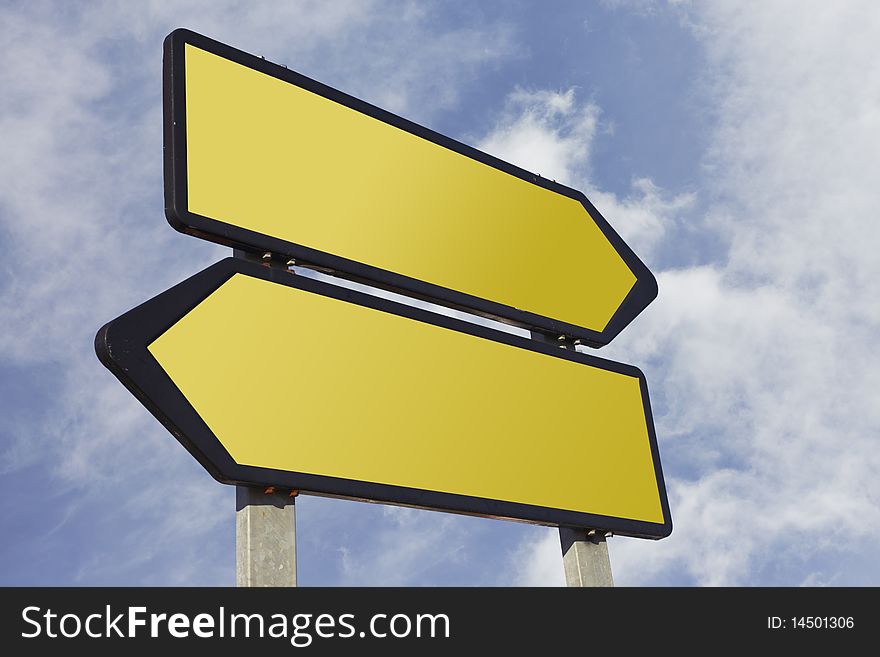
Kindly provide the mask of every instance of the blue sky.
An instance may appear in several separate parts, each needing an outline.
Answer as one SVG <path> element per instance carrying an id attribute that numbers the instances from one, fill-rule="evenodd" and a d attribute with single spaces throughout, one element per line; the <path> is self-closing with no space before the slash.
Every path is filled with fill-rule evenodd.
<path id="1" fill-rule="evenodd" d="M 98 362 L 91 347 L 95 331 L 108 320 L 228 254 L 228 250 L 176 233 L 164 222 L 162 197 L 161 43 L 168 31 L 183 26 L 260 55 L 584 191 L 658 275 L 660 297 L 601 355 L 640 366 L 648 378 L 675 526 L 673 537 L 657 542 L 613 537 L 609 543 L 616 582 L 625 585 L 855 585 L 880 583 L 876 546 L 880 537 L 878 300 L 880 140 L 879 10 L 872 3 L 560 2 L 552 3 L 262 2 L 1 2 L 0 115 L 0 247 L 2 251 L 0 358 L 1 585 L 233 584 L 234 576 L 234 489 L 217 484 Z M 557 536 L 548 528 L 303 496 L 298 503 L 299 578 L 304 585 L 558 585 L 563 581 Z"/>

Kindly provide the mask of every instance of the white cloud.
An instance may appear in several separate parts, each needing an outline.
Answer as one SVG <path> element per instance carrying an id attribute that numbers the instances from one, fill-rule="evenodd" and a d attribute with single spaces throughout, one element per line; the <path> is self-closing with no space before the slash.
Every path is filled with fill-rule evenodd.
<path id="1" fill-rule="evenodd" d="M 580 101 L 574 88 L 562 91 L 516 89 L 508 96 L 504 110 L 490 133 L 478 143 L 480 149 L 542 176 L 585 191 L 590 199 L 642 258 L 648 258 L 668 227 L 677 221 L 679 216 L 694 205 L 696 198 L 692 192 L 671 196 L 659 189 L 648 177 L 632 180 L 630 193 L 623 198 L 595 188 L 590 179 L 591 147 L 598 134 L 610 131 L 600 122 L 601 110 L 593 101 Z"/>
<path id="2" fill-rule="evenodd" d="M 668 230 L 680 224 L 680 215 L 693 207 L 697 197 L 692 193 L 670 196 L 645 177 L 632 182 L 630 194 L 623 198 L 611 193 L 595 189 L 590 180 L 590 158 L 593 141 L 601 131 L 600 110 L 594 103 L 580 101 L 574 89 L 563 91 L 528 91 L 517 89 L 509 95 L 505 108 L 493 130 L 478 144 L 481 149 L 543 176 L 583 190 L 603 214 L 641 256 L 647 260 Z M 507 571 L 514 574 L 504 582 L 525 586 L 556 586 L 564 584 L 561 552 L 558 531 L 543 529 L 528 534 L 523 543 L 506 558 Z"/>
<path id="3" fill-rule="evenodd" d="M 599 107 L 572 90 L 516 90 L 481 148 L 583 190 L 659 275 L 660 298 L 602 355 L 641 365 L 649 377 L 676 528 L 672 537 L 658 543 L 615 538 L 609 543 L 618 584 L 877 583 L 879 570 L 847 571 L 846 558 L 870 564 L 880 527 L 878 357 L 880 259 L 876 259 L 880 132 L 880 81 L 870 64 L 878 59 L 879 13 L 867 2 L 732 5 L 713 3 L 681 9 L 709 57 L 704 100 L 717 116 L 701 194 L 661 190 L 648 179 L 636 179 L 625 196 L 595 189 L 590 176 L 591 144 L 604 133 Z M 67 510 L 44 540 L 60 541 L 58 527 L 74 521 L 99 535 L 76 575 L 81 583 L 175 583 L 231 581 L 231 490 L 217 486 L 96 362 L 90 344 L 98 325 L 216 259 L 224 250 L 176 234 L 163 223 L 161 189 L 160 38 L 176 26 L 187 26 L 269 57 L 421 120 L 455 103 L 458 85 L 512 52 L 512 30 L 498 22 L 436 32 L 431 8 L 401 2 L 391 14 L 368 3 L 153 3 L 136 12 L 126 5 L 96 2 L 64 13 L 48 2 L 0 8 L 4 31 L 0 125 L 6 151 L 0 161 L 0 235 L 4 248 L 2 360 L 13 373 L 39 367 L 54 373 L 39 380 L 40 421 L 5 423 L 1 470 L 9 474 L 41 462 L 55 501 Z M 369 583 L 412 583 L 464 555 L 489 522 L 393 509 L 362 554 L 334 536 L 342 574 Z M 506 574 L 486 574 L 486 582 L 559 583 L 561 567 L 556 531 L 535 529 L 532 542 L 499 558 L 493 550 L 478 557 Z M 662 260 L 683 239 L 692 244 L 702 235 L 727 249 L 695 266 Z M 661 11 L 655 3 L 641 4 L 638 12 Z M 448 534 L 440 545 L 437 524 Z"/>
<path id="4" fill-rule="evenodd" d="M 565 585 L 559 531 L 555 528 L 541 528 L 534 533 L 530 533 L 526 539 L 507 559 L 514 576 L 508 580 L 517 586 L 548 587 Z"/>
<path id="5" fill-rule="evenodd" d="M 204 0 L 183 5 L 154 0 L 141 18 L 144 36 L 158 24 L 188 27 L 250 52 L 254 52 L 385 108 L 420 121 L 427 121 L 439 110 L 450 108 L 457 103 L 459 93 L 474 76 L 499 60 L 515 55 L 514 30 L 502 21 L 472 20 L 470 24 L 437 28 L 442 5 L 406 0 L 347 0 L 331 2 L 320 0 L 300 0 L 296 2 L 242 2 L 231 0 L 221 3 Z"/>
<path id="6" fill-rule="evenodd" d="M 446 514 L 430 513 L 398 507 L 384 506 L 381 513 L 388 521 L 376 527 L 376 536 L 371 537 L 369 544 L 342 545 L 338 549 L 340 553 L 340 566 L 342 581 L 351 586 L 373 585 L 386 586 L 400 586 L 429 583 L 438 570 L 462 560 L 466 541 L 467 527 L 456 518 Z"/>
<path id="7" fill-rule="evenodd" d="M 704 101 L 715 105 L 717 123 L 706 165 L 703 232 L 729 246 L 726 255 L 696 268 L 658 270 L 660 297 L 604 354 L 644 366 L 651 387 L 675 526 L 673 536 L 657 544 L 620 538 L 610 542 L 618 583 L 772 584 L 877 583 L 879 569 L 847 570 L 845 556 L 870 561 L 880 534 L 880 444 L 880 405 L 876 404 L 880 368 L 875 343 L 880 333 L 880 262 L 875 253 L 880 227 L 874 216 L 879 205 L 880 79 L 869 66 L 879 55 L 880 14 L 870 3 L 761 3 L 744 8 L 726 3 L 705 3 L 690 8 L 685 16 L 704 45 L 709 62 Z M 685 198 L 669 204 L 673 218 L 644 205 L 641 224 L 655 243 L 680 239 L 685 227 L 674 220 L 675 211 L 696 200 Z M 621 205 L 603 208 L 613 225 Z"/>
<path id="8" fill-rule="evenodd" d="M 229 251 L 176 233 L 164 222 L 162 190 L 161 48 L 163 36 L 176 27 L 187 27 L 274 60 L 423 121 L 454 105 L 468 80 L 512 50 L 513 32 L 503 22 L 477 21 L 445 29 L 437 26 L 434 6 L 422 3 L 306 2 L 83 3 L 64 7 L 48 2 L 5 4 L 0 10 L 4 33 L 0 71 L 0 128 L 5 153 L 0 160 L 0 237 L 4 253 L 0 299 L 4 312 L 0 351 L 5 377 L 25 379 L 32 388 L 31 415 L 1 419 L 0 472 L 11 474 L 37 467 L 42 479 L 37 496 L 65 509 L 65 522 L 91 534 L 89 553 L 70 577 L 82 583 L 205 583 L 231 581 L 231 536 L 232 490 L 217 485 L 98 363 L 92 347 L 95 332 L 104 323 L 223 256 Z M 22 539 L 39 545 L 43 526 Z"/>
<path id="9" fill-rule="evenodd" d="M 506 108 L 492 132 L 480 142 L 480 148 L 491 154 L 541 175 L 546 178 L 565 183 L 577 178 L 580 169 L 589 162 L 589 148 L 597 128 L 599 108 L 591 102 L 583 105 L 576 102 L 574 89 L 558 92 L 542 90 L 530 91 L 519 89 L 508 95 Z"/>
<path id="10" fill-rule="evenodd" d="M 674 229 L 680 234 L 688 229 L 683 220 L 695 206 L 697 199 L 696 192 L 685 192 L 675 195 L 670 195 L 656 185 L 648 178 L 637 178 L 632 181 L 630 194 L 621 199 L 614 194 L 589 187 L 587 191 L 591 201 L 604 216 L 611 221 L 618 232 L 643 260 L 650 262 L 653 258 L 656 248 L 661 242 L 666 233 Z"/>

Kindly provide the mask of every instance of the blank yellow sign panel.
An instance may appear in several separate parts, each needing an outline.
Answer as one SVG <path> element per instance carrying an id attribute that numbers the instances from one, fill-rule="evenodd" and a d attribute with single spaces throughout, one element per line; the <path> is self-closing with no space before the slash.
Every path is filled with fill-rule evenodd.
<path id="1" fill-rule="evenodd" d="M 150 352 L 237 464 L 505 501 L 662 524 L 664 520 L 639 378 L 536 352 L 250 276 L 236 273 L 149 345 Z"/>
<path id="2" fill-rule="evenodd" d="M 187 42 L 182 49 L 185 65 L 185 114 L 180 114 L 185 156 L 179 194 L 186 199 L 187 220 L 171 220 L 174 225 L 204 237 L 209 232 L 222 241 L 270 246 L 264 236 L 457 293 L 505 307 L 498 314 L 516 319 L 524 312 L 576 327 L 583 327 L 595 343 L 607 343 L 606 328 L 616 332 L 657 294 L 653 277 L 600 216 L 592 217 L 576 191 L 538 184 L 498 167 L 516 168 L 496 160 L 495 166 L 453 149 L 467 147 L 448 140 L 448 148 L 330 98 Z M 608 324 L 642 277 L 642 301 L 631 299 L 629 316 Z M 338 268 L 372 279 L 372 273 L 340 264 Z M 183 168 L 183 149 L 178 150 L 172 167 Z M 477 304 L 476 310 L 497 310 Z"/>

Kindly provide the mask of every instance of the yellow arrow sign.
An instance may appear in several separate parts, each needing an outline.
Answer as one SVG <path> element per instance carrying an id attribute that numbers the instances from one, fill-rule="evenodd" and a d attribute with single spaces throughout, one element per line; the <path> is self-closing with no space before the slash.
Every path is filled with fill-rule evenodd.
<path id="1" fill-rule="evenodd" d="M 309 492 L 543 523 L 607 529 L 617 533 L 658 538 L 669 534 L 671 526 L 644 376 L 635 368 L 496 331 L 239 259 L 224 260 L 108 324 L 95 339 L 100 360 L 155 414 L 216 478 L 228 483 L 283 486 Z"/>
<path id="2" fill-rule="evenodd" d="M 609 342 L 657 295 L 655 278 L 581 192 L 540 177 L 284 68 L 183 29 L 165 39 L 166 213 L 172 225 L 185 232 L 241 248 L 271 252 L 332 269 L 338 274 L 415 294 L 536 329 L 574 336 L 597 347 Z"/>

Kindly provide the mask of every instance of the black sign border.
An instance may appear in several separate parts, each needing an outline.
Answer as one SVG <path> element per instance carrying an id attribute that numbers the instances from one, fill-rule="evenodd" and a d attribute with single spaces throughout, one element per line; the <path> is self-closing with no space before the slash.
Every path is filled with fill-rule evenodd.
<path id="1" fill-rule="evenodd" d="M 143 405 L 160 421 L 213 477 L 222 483 L 249 486 L 273 486 L 325 496 L 376 502 L 547 525 L 599 529 L 622 535 L 658 539 L 670 535 L 672 526 L 645 376 L 638 368 L 503 332 L 292 273 L 284 269 L 255 263 L 241 258 L 226 258 L 117 318 L 100 329 L 95 340 L 95 349 L 99 359 Z M 442 492 L 242 465 L 236 463 L 220 442 L 148 350 L 148 345 L 194 308 L 236 273 L 254 277 L 532 351 L 639 378 L 655 474 L 665 523 L 661 524 Z M 255 364 L 253 379 L 247 385 L 279 385 L 264 376 L 266 364 Z M 585 463 L 584 476 L 590 477 L 590 465 Z"/>
<path id="2" fill-rule="evenodd" d="M 239 50 L 181 27 L 168 35 L 164 43 L 163 70 L 164 144 L 164 186 L 166 218 L 175 229 L 184 233 L 253 253 L 268 252 L 294 258 L 298 261 L 333 270 L 336 275 L 505 321 L 522 327 L 578 339 L 593 347 L 605 346 L 657 297 L 657 282 L 652 273 L 616 232 L 583 193 L 530 172 L 279 65 Z M 188 211 L 187 187 L 185 68 L 184 48 L 186 43 L 294 85 L 521 179 L 577 201 L 582 205 L 636 277 L 637 281 L 604 329 L 597 331 L 533 313 L 433 284 L 249 230 Z"/>

